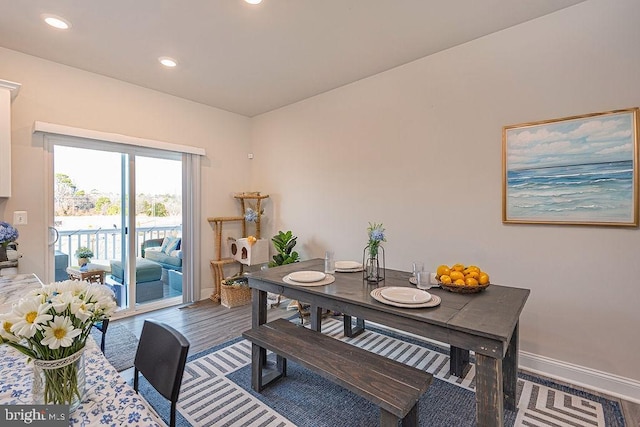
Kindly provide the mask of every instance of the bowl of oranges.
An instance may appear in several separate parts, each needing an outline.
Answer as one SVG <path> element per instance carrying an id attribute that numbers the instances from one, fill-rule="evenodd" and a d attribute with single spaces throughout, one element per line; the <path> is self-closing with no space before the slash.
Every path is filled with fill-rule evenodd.
<path id="1" fill-rule="evenodd" d="M 490 279 L 488 273 L 481 270 L 478 266 L 472 265 L 467 266 L 459 263 L 450 266 L 443 264 L 437 267 L 436 278 L 441 287 L 452 292 L 461 293 L 474 293 L 479 292 L 486 288 L 490 285 Z"/>

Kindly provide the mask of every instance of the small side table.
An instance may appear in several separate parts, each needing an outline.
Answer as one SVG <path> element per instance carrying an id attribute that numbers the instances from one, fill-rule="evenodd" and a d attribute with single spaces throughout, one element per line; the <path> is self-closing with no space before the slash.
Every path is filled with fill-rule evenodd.
<path id="1" fill-rule="evenodd" d="M 105 284 L 105 270 L 99 269 L 92 269 L 84 271 L 77 267 L 68 267 L 66 270 L 70 280 L 74 280 L 85 281 L 92 283 L 96 283 Z"/>

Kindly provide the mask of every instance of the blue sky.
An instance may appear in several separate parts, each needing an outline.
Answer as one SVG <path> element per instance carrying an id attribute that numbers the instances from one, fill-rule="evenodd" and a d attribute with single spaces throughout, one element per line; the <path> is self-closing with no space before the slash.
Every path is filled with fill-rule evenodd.
<path id="1" fill-rule="evenodd" d="M 55 173 L 63 173 L 68 175 L 79 190 L 89 193 L 94 189 L 105 193 L 120 193 L 120 154 L 116 153 L 62 146 L 55 146 Z M 181 194 L 181 161 L 162 159 L 136 156 L 136 193 L 155 194 Z"/>
<path id="2" fill-rule="evenodd" d="M 633 113 L 620 113 L 535 125 L 513 129 L 507 129 L 507 170 L 605 162 L 627 160 L 633 160 L 634 154 Z"/>

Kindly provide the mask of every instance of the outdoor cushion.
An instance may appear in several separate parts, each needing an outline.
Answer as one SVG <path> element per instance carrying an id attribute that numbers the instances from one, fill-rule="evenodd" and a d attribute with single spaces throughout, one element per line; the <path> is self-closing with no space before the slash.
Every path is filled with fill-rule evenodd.
<path id="1" fill-rule="evenodd" d="M 148 248 L 145 252 L 145 259 L 159 263 L 166 268 L 171 268 L 170 266 L 177 268 L 181 268 L 182 264 L 182 256 L 181 251 L 173 251 L 171 256 L 165 253 L 160 251 L 150 250 L 154 248 Z"/>
<path id="2" fill-rule="evenodd" d="M 177 250 L 180 244 L 180 238 L 172 237 L 165 237 L 163 240 L 160 250 L 168 255 L 170 255 L 172 251 Z"/>
<path id="3" fill-rule="evenodd" d="M 162 266 L 156 262 L 148 260 L 144 258 L 136 258 L 136 281 L 140 283 L 160 280 L 162 275 Z M 122 262 L 118 260 L 110 260 L 112 275 L 117 282 L 122 283 L 124 275 L 123 272 Z"/>
<path id="4" fill-rule="evenodd" d="M 177 291 L 182 291 L 182 273 L 178 271 L 174 270 L 169 270 L 168 273 L 168 278 L 169 286 L 173 289 Z"/>

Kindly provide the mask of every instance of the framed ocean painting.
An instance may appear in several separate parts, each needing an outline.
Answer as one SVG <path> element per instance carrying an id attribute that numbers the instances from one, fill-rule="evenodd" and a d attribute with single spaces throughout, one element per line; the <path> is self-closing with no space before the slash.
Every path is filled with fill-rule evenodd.
<path id="1" fill-rule="evenodd" d="M 639 108 L 626 109 L 503 127 L 503 223 L 567 224 L 590 225 L 638 226 L 638 146 Z"/>

